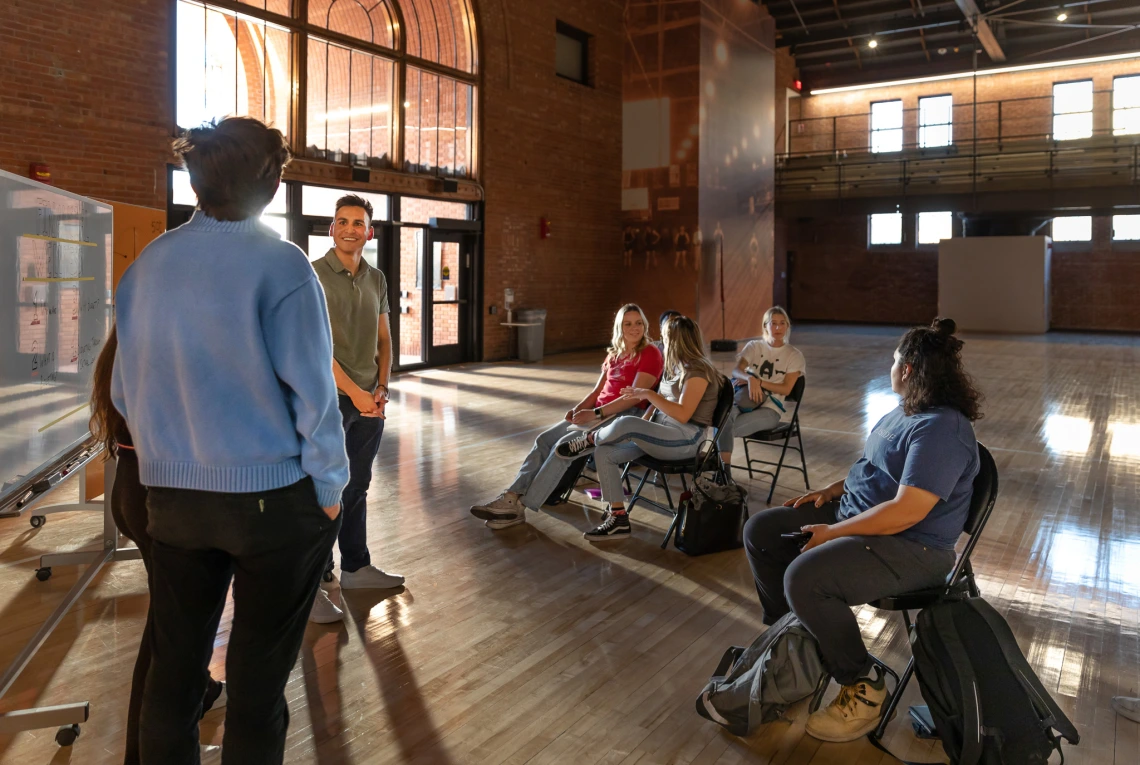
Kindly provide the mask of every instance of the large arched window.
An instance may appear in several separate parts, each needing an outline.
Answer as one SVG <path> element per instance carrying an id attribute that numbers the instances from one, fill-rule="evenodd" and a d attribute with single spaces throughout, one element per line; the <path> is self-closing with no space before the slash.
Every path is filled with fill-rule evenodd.
<path id="1" fill-rule="evenodd" d="M 470 0 L 312 0 L 300 5 L 287 0 L 238 0 L 249 9 L 240 13 L 207 0 L 177 0 L 177 123 L 184 128 L 230 114 L 255 115 L 285 132 L 298 156 L 347 164 L 443 176 L 474 177 L 475 108 L 478 61 L 474 15 Z"/>

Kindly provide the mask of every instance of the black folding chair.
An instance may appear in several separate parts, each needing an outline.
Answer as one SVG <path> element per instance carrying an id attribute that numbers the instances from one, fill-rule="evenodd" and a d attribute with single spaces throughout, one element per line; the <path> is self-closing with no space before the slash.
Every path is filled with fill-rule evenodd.
<path id="1" fill-rule="evenodd" d="M 746 460 L 746 468 L 751 480 L 754 472 L 770 476 L 772 481 L 767 503 L 771 502 L 777 480 L 782 469 L 791 469 L 802 473 L 806 491 L 810 489 L 800 428 L 799 413 L 805 386 L 805 377 L 801 375 L 793 386 L 792 390 L 785 398 L 785 402 L 793 402 L 795 406 L 790 421 L 780 423 L 768 430 L 759 431 L 743 437 Z M 770 447 L 782 448 L 779 458 L 776 462 L 757 458 L 750 458 L 749 443 Z M 787 450 L 797 451 L 801 459 L 801 467 L 783 464 Z M 754 470 L 753 464 L 775 466 L 775 472 L 758 468 Z M 790 444 L 794 437 L 797 445 Z"/>
<path id="2" fill-rule="evenodd" d="M 713 471 L 722 481 L 726 478 L 715 439 L 699 444 L 697 453 L 693 457 L 682 460 L 661 460 L 645 455 L 631 462 L 630 466 L 637 465 L 645 470 L 637 487 L 627 504 L 627 511 L 632 511 L 633 506 L 639 502 L 651 505 L 674 515 L 673 520 L 661 546 L 664 550 L 678 520 L 679 516 L 668 488 L 667 475 L 680 475 L 683 491 L 689 491 L 688 478 L 695 478 L 703 473 Z M 716 433 L 724 427 L 731 411 L 734 393 L 731 381 L 726 379 L 722 384 L 712 421 Z M 658 476 L 662 481 L 656 485 L 663 485 L 669 504 L 665 506 L 640 494 L 651 474 Z"/>
<path id="3" fill-rule="evenodd" d="M 972 597 L 980 596 L 972 568 L 971 556 L 990 517 L 998 494 L 998 477 L 996 465 L 989 451 L 979 442 L 978 447 L 980 470 L 973 483 L 973 491 L 964 531 L 969 538 L 944 586 L 926 590 L 914 591 L 884 598 L 871 602 L 871 606 L 883 610 L 901 612 L 910 640 L 914 640 L 915 622 L 911 615 L 944 599 L 968 594 Z M 895 689 L 889 697 L 878 726 L 869 736 L 876 740 L 881 740 L 889 723 L 914 672 L 913 654 L 901 677 L 877 657 L 871 656 L 872 661 L 895 680 Z M 812 712 L 818 710 L 831 677 L 824 677 L 809 707 Z"/>

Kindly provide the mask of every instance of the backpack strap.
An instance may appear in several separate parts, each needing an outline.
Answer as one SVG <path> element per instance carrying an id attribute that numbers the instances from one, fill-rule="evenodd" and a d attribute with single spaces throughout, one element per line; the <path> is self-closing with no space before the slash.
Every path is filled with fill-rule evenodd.
<path id="1" fill-rule="evenodd" d="M 963 601 L 983 618 L 993 633 L 1000 647 L 1007 663 L 1017 676 L 1023 687 L 1033 698 L 1038 709 L 1045 716 L 1041 723 L 1049 729 L 1056 729 L 1064 739 L 1075 745 L 1080 741 L 1079 731 L 1056 704 L 1028 663 L 1020 649 L 1009 625 L 988 602 L 981 598 L 970 598 Z"/>
<path id="2" fill-rule="evenodd" d="M 932 611 L 933 623 L 958 675 L 959 687 L 962 701 L 963 735 L 962 750 L 956 765 L 977 765 L 982 756 L 982 721 L 976 680 L 968 654 L 959 636 L 952 612 L 953 605 L 948 604 L 941 607 L 935 606 Z"/>

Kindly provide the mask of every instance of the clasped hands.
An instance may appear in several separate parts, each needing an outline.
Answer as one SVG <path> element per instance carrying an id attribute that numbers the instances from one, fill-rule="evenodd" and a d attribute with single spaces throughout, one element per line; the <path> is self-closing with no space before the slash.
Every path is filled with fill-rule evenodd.
<path id="1" fill-rule="evenodd" d="M 801 552 L 806 552 L 842 535 L 835 532 L 833 526 L 828 524 L 810 524 L 802 526 L 800 531 L 811 534 L 809 541 L 801 548 Z M 837 498 L 830 496 L 826 491 L 813 491 L 801 496 L 788 500 L 784 506 L 797 508 L 804 504 L 811 502 L 816 508 L 820 507 Z"/>

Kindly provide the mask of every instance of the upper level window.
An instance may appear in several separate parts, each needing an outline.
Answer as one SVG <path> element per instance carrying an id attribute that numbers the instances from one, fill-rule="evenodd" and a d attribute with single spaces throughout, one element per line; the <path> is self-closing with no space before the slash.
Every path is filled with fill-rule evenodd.
<path id="1" fill-rule="evenodd" d="M 922 212 L 917 215 L 917 244 L 938 244 L 941 240 L 953 238 L 953 214 L 949 211 L 942 211 L 938 212 Z"/>
<path id="2" fill-rule="evenodd" d="M 952 145 L 953 100 L 951 95 L 919 98 L 919 147 L 926 148 L 947 146 Z"/>
<path id="3" fill-rule="evenodd" d="M 1057 242 L 1087 242 L 1092 240 L 1092 216 L 1065 216 L 1054 218 L 1052 222 L 1052 239 Z"/>
<path id="4" fill-rule="evenodd" d="M 306 155 L 338 162 L 373 166 L 383 168 L 390 167 L 394 151 L 392 126 L 395 103 L 395 62 L 385 58 L 310 36 L 308 42 Z"/>
<path id="5" fill-rule="evenodd" d="M 871 151 L 876 153 L 901 151 L 903 144 L 903 106 L 900 100 L 871 103 Z"/>
<path id="6" fill-rule="evenodd" d="M 902 213 L 885 213 L 883 214 L 873 214 L 869 216 L 869 245 L 896 245 L 902 243 Z"/>
<path id="7" fill-rule="evenodd" d="M 1055 83 L 1053 87 L 1053 138 L 1058 141 L 1085 138 L 1093 136 L 1093 80 L 1084 80 L 1075 82 Z"/>
<path id="8" fill-rule="evenodd" d="M 1140 133 L 1140 75 L 1115 78 L 1113 82 L 1113 131 L 1115 135 L 1135 134 Z"/>
<path id="9" fill-rule="evenodd" d="M 556 53 L 555 62 L 557 75 L 584 85 L 589 85 L 589 49 L 590 35 L 558 20 L 556 24 Z"/>
<path id="10" fill-rule="evenodd" d="M 1140 240 L 1140 215 L 1135 214 L 1113 215 L 1113 240 Z"/>

